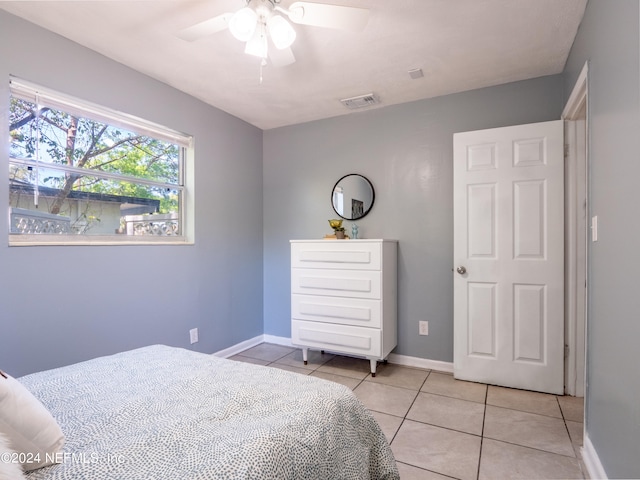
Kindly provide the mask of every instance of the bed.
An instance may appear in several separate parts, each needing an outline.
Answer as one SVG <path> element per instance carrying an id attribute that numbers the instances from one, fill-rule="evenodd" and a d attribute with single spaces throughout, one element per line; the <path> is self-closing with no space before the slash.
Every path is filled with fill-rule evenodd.
<path id="1" fill-rule="evenodd" d="M 163 345 L 154 345 L 22 377 L 17 380 L 43 404 L 57 422 L 64 435 L 64 445 L 55 458 L 58 463 L 29 471 L 25 476 L 30 480 L 101 479 L 151 480 L 204 479 L 333 479 L 395 479 L 399 476 L 391 450 L 378 424 L 349 388 L 339 384 L 274 368 L 252 365 Z"/>

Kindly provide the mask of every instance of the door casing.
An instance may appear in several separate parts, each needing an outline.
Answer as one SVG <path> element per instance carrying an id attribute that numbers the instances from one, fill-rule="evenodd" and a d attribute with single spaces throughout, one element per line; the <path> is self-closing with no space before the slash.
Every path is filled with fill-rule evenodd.
<path id="1" fill-rule="evenodd" d="M 589 210 L 588 199 L 588 90 L 588 63 L 585 63 L 562 113 L 562 118 L 565 122 L 565 216 L 566 220 L 565 231 L 565 262 L 565 346 L 566 350 L 565 363 L 565 394 L 584 398 L 586 386 L 586 344 L 588 292 L 587 284 L 587 263 L 588 235 L 587 222 Z"/>

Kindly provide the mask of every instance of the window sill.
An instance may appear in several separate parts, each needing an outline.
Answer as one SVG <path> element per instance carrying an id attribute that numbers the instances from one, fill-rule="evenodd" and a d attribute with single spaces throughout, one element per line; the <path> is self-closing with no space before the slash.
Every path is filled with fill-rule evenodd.
<path id="1" fill-rule="evenodd" d="M 139 236 L 121 236 L 97 235 L 93 236 L 65 235 L 39 235 L 9 234 L 9 246 L 94 246 L 137 245 L 193 245 L 194 241 L 183 236 L 167 237 Z"/>

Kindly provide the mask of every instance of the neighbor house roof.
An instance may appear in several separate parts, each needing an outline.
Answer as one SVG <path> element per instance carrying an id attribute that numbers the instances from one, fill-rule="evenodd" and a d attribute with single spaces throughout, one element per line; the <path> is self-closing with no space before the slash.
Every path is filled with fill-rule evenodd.
<path id="1" fill-rule="evenodd" d="M 72 190 L 68 195 L 68 199 L 81 200 L 89 200 L 113 203 L 119 203 L 121 215 L 136 215 L 148 213 L 155 213 L 159 211 L 160 204 L 160 200 L 154 199 L 109 194 L 96 192 L 85 192 L 76 190 Z M 10 182 L 10 191 L 13 192 L 33 195 L 35 190 L 34 185 L 13 178 Z M 39 186 L 38 189 L 38 195 L 46 197 L 56 197 L 61 190 L 55 188 Z"/>

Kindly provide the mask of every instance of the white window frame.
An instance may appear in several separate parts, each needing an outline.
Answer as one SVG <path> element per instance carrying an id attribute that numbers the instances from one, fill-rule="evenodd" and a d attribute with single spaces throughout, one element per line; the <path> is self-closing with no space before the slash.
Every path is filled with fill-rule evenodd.
<path id="1" fill-rule="evenodd" d="M 10 95 L 35 103 L 40 104 L 72 114 L 102 122 L 177 145 L 183 149 L 179 171 L 179 184 L 171 186 L 181 192 L 180 211 L 181 235 L 171 236 L 158 236 L 57 234 L 53 235 L 43 234 L 23 234 L 9 233 L 9 246 L 70 245 L 181 245 L 194 243 L 194 187 L 195 181 L 194 170 L 195 156 L 193 136 L 176 131 L 155 123 L 112 109 L 67 95 L 15 77 L 10 76 Z M 45 164 L 42 168 L 53 168 L 60 170 L 73 169 L 73 167 L 58 166 L 52 167 Z M 23 160 L 10 157 L 9 164 L 21 164 Z M 140 179 L 139 183 L 145 183 L 144 179 Z M 85 175 L 87 170 L 83 169 Z"/>

